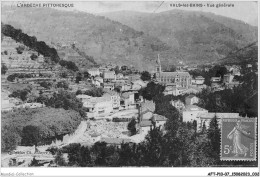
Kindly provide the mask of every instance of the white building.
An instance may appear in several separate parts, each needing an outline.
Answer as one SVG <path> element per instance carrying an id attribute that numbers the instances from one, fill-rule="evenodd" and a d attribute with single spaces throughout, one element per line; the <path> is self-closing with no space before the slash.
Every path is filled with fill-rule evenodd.
<path id="1" fill-rule="evenodd" d="M 192 79 L 192 85 L 203 85 L 205 80 L 205 78 L 201 76 L 197 76 L 197 77 L 194 78 L 196 79 Z"/>
<path id="2" fill-rule="evenodd" d="M 105 94 L 104 93 L 103 97 L 107 97 L 111 99 L 112 101 L 112 105 L 113 109 L 119 109 L 120 105 L 120 97 L 119 93 L 118 93 L 114 91 L 107 90 Z"/>
<path id="3" fill-rule="evenodd" d="M 204 122 L 205 123 L 205 127 L 208 128 L 209 128 L 210 121 L 215 117 L 218 119 L 219 126 L 221 126 L 221 121 L 219 120 L 223 119 L 227 119 L 226 118 L 230 119 L 235 118 L 233 119 L 242 118 L 239 115 L 239 113 L 201 113 L 203 114 L 198 114 L 197 119 L 197 128 L 198 130 L 202 130 L 203 126 Z"/>
<path id="4" fill-rule="evenodd" d="M 105 97 L 93 97 L 87 100 L 87 101 L 83 103 L 83 107 L 87 108 L 88 109 L 87 116 L 89 118 L 94 118 L 96 117 L 109 115 L 112 111 L 113 112 L 112 102 L 111 98 Z"/>
<path id="5" fill-rule="evenodd" d="M 199 102 L 199 98 L 193 95 L 190 95 L 186 97 L 185 100 L 185 104 L 187 105 L 191 105 L 195 104 Z"/>
<path id="6" fill-rule="evenodd" d="M 192 121 L 197 120 L 197 116 L 200 114 L 208 113 L 208 110 L 201 108 L 195 105 L 187 105 L 183 111 L 183 122 L 189 122 L 187 121 L 194 122 Z"/>
<path id="7" fill-rule="evenodd" d="M 123 108 L 127 109 L 131 108 L 135 106 L 135 100 L 134 98 L 135 92 L 126 92 L 122 94 L 121 97 L 121 103 L 120 103 Z"/>
<path id="8" fill-rule="evenodd" d="M 115 84 L 113 83 L 104 83 L 104 89 L 113 90 L 114 90 L 115 86 Z"/>
<path id="9" fill-rule="evenodd" d="M 92 98 L 94 98 L 92 96 L 81 94 L 82 95 L 77 95 L 76 98 L 78 98 L 82 103 L 83 101 L 83 103 Z"/>
<path id="10" fill-rule="evenodd" d="M 116 80 L 116 76 L 115 71 L 104 71 L 104 76 L 103 74 L 104 81 L 115 81 Z"/>
<path id="11" fill-rule="evenodd" d="M 92 76 L 99 76 L 100 74 L 100 72 L 98 68 L 92 68 L 88 70 L 88 73 Z"/>
<path id="12" fill-rule="evenodd" d="M 173 106 L 179 110 L 180 111 L 182 111 L 185 107 L 184 103 L 180 100 L 173 100 L 170 102 L 172 105 Z"/>

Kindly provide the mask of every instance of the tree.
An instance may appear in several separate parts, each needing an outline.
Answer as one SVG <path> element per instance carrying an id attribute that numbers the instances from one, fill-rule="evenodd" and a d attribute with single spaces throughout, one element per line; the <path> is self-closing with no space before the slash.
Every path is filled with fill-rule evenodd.
<path id="1" fill-rule="evenodd" d="M 91 76 L 86 70 L 83 74 L 84 78 L 89 78 Z"/>
<path id="2" fill-rule="evenodd" d="M 135 135 L 137 132 L 136 127 L 136 123 L 137 123 L 135 119 L 136 118 L 132 118 L 130 122 L 129 122 L 127 127 L 131 134 L 131 136 Z"/>
<path id="3" fill-rule="evenodd" d="M 195 119 L 193 122 L 193 128 L 196 132 L 197 130 L 197 121 Z"/>
<path id="4" fill-rule="evenodd" d="M 36 157 L 34 157 L 29 165 L 29 167 L 31 167 L 40 166 L 38 162 L 35 158 Z"/>
<path id="5" fill-rule="evenodd" d="M 74 82 L 79 83 L 79 81 L 82 81 L 82 74 L 80 73 L 78 73 L 76 77 L 76 81 Z"/>
<path id="6" fill-rule="evenodd" d="M 88 95 L 94 97 L 101 97 L 102 96 L 104 92 L 102 88 L 98 88 L 94 87 L 90 90 L 85 91 L 85 93 L 83 94 Z"/>
<path id="7" fill-rule="evenodd" d="M 67 163 L 66 163 L 62 153 L 61 150 L 58 150 L 56 155 L 55 156 L 54 162 L 59 166 L 67 166 Z"/>
<path id="8" fill-rule="evenodd" d="M 63 89 L 67 90 L 69 86 L 67 82 L 65 81 L 61 81 L 57 83 L 57 88 L 65 88 Z"/>
<path id="9" fill-rule="evenodd" d="M 51 83 L 49 82 L 44 81 L 39 83 L 41 87 L 45 87 L 43 88 L 50 89 L 51 87 Z"/>
<path id="10" fill-rule="evenodd" d="M 81 95 L 82 93 L 82 91 L 81 90 L 77 90 L 76 93 L 76 95 Z"/>
<path id="11" fill-rule="evenodd" d="M 165 148 L 162 146 L 165 146 L 165 139 L 163 138 L 163 134 L 159 127 L 153 127 L 155 128 L 151 128 L 148 134 L 145 139 L 146 140 L 145 145 L 146 151 L 142 153 L 144 153 L 144 159 L 143 159 L 147 167 L 148 166 L 161 166 L 167 158 L 165 152 L 166 154 Z"/>
<path id="12" fill-rule="evenodd" d="M 30 90 L 26 89 L 22 89 L 24 90 L 19 90 L 13 91 L 13 93 L 9 95 L 9 97 L 13 97 L 21 99 L 23 101 L 27 100 L 28 95 L 30 92 Z"/>
<path id="13" fill-rule="evenodd" d="M 203 122 L 202 133 L 205 133 L 206 132 L 206 128 L 205 121 Z"/>
<path id="14" fill-rule="evenodd" d="M 147 71 L 143 71 L 141 74 L 141 78 L 143 81 L 147 81 L 151 80 L 151 74 Z"/>
<path id="15" fill-rule="evenodd" d="M 11 74 L 13 75 L 9 75 L 7 78 L 7 79 L 9 82 L 13 82 L 15 80 L 16 76 L 15 74 Z"/>
<path id="16" fill-rule="evenodd" d="M 21 137 L 20 137 L 18 132 L 17 131 L 17 127 L 16 127 L 12 124 L 13 125 L 9 125 L 3 124 L 1 130 L 1 151 L 4 152 L 9 152 L 13 150 L 19 145 L 21 141 Z"/>
<path id="17" fill-rule="evenodd" d="M 1 69 L 1 74 L 5 75 L 8 69 L 6 65 L 4 64 L 2 64 Z"/>
<path id="18" fill-rule="evenodd" d="M 219 159 L 220 149 L 220 129 L 218 123 L 217 117 L 215 116 L 210 122 L 210 123 L 209 127 L 207 131 L 207 136 L 209 140 L 212 150 L 211 155 L 212 153 L 212 157 L 216 158 L 214 159 Z"/>
<path id="19" fill-rule="evenodd" d="M 31 60 L 34 60 L 38 58 L 38 56 L 34 53 L 30 56 Z"/>
<path id="20" fill-rule="evenodd" d="M 65 78 L 69 77 L 68 76 L 67 72 L 62 72 L 60 75 L 60 77 Z"/>
<path id="21" fill-rule="evenodd" d="M 26 47 L 20 45 L 17 47 L 16 48 L 18 54 L 22 54 L 25 48 Z"/>
<path id="22" fill-rule="evenodd" d="M 148 86 L 144 88 L 139 91 L 140 92 L 140 96 L 141 94 L 145 99 L 149 100 L 153 100 L 157 95 L 161 95 L 163 92 L 165 88 L 166 87 L 159 84 L 155 84 L 154 82 L 150 82 L 146 85 Z"/>
<path id="23" fill-rule="evenodd" d="M 28 146 L 32 146 L 35 145 L 36 147 L 41 140 L 39 129 L 40 128 L 30 125 L 27 126 L 25 126 L 22 131 L 22 139 L 21 141 L 22 145 Z"/>

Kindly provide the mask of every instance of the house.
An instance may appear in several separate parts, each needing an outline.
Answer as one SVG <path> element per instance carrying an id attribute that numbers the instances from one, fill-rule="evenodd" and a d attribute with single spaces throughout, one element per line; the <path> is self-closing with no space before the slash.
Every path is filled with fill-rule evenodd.
<path id="1" fill-rule="evenodd" d="M 109 115 L 113 110 L 112 102 L 111 98 L 105 97 L 93 97 L 87 100 L 83 103 L 83 107 L 84 107 L 88 109 L 87 116 L 89 118 L 96 118 L 94 117 Z"/>
<path id="2" fill-rule="evenodd" d="M 132 86 L 132 84 L 130 83 L 125 83 L 121 84 L 121 91 L 127 91 L 131 90 Z"/>
<path id="3" fill-rule="evenodd" d="M 205 78 L 201 76 L 196 76 L 198 77 L 195 77 L 194 81 L 195 85 L 203 85 L 205 81 Z"/>
<path id="4" fill-rule="evenodd" d="M 201 108 L 195 105 L 186 105 L 185 109 L 183 111 L 183 122 L 189 122 L 187 121 L 194 122 L 192 121 L 197 120 L 197 117 L 199 114 L 208 113 L 208 110 Z"/>
<path id="5" fill-rule="evenodd" d="M 122 73 L 118 73 L 116 76 L 116 79 L 119 80 L 124 78 L 124 75 Z"/>
<path id="6" fill-rule="evenodd" d="M 223 83 L 227 83 L 227 84 L 232 82 L 234 78 L 234 75 L 233 75 L 229 73 L 230 74 L 225 74 L 223 77 Z"/>
<path id="7" fill-rule="evenodd" d="M 211 83 L 211 86 L 212 90 L 220 89 L 222 86 L 222 84 L 218 82 L 215 82 Z"/>
<path id="8" fill-rule="evenodd" d="M 103 76 L 104 81 L 115 81 L 116 80 L 116 76 L 115 71 L 104 71 Z"/>
<path id="9" fill-rule="evenodd" d="M 92 76 L 100 76 L 100 72 L 101 73 L 98 68 L 92 68 L 88 70 L 88 73 Z"/>
<path id="10" fill-rule="evenodd" d="M 104 89 L 113 90 L 114 90 L 115 86 L 115 84 L 113 83 L 104 83 Z"/>
<path id="11" fill-rule="evenodd" d="M 143 120 L 150 120 L 152 117 L 154 113 L 155 109 L 155 103 L 152 101 L 145 100 L 145 102 L 142 102 L 140 105 L 139 109 L 140 115 L 140 119 Z"/>
<path id="12" fill-rule="evenodd" d="M 190 95 L 186 97 L 185 100 L 185 104 L 187 105 L 191 105 L 195 104 L 199 102 L 199 98 L 193 95 Z"/>
<path id="13" fill-rule="evenodd" d="M 119 109 L 120 105 L 120 97 L 119 93 L 115 92 L 116 91 L 107 90 L 105 94 L 104 93 L 103 97 L 109 97 L 112 101 L 112 105 L 113 109 Z"/>
<path id="14" fill-rule="evenodd" d="M 182 111 L 185 107 L 184 103 L 180 100 L 178 99 L 179 100 L 174 100 L 170 101 L 171 105 L 178 109 L 180 111 Z"/>
<path id="15" fill-rule="evenodd" d="M 155 121 L 156 123 L 156 127 L 163 126 L 164 126 L 165 122 L 166 124 L 167 118 L 161 115 L 155 114 L 153 114 L 152 121 Z"/>
<path id="16" fill-rule="evenodd" d="M 127 78 L 128 78 L 129 81 L 132 82 L 138 80 L 140 80 L 140 75 L 138 74 L 134 74 L 130 75 L 124 77 Z"/>
<path id="17" fill-rule="evenodd" d="M 202 90 L 202 88 L 200 87 L 195 86 L 191 86 L 182 92 L 184 93 L 182 94 L 196 94 L 201 92 Z M 204 86 L 203 84 L 202 86 Z"/>
<path id="18" fill-rule="evenodd" d="M 181 87 L 171 86 L 167 86 L 164 91 L 163 94 L 166 95 L 172 95 L 176 96 L 184 94 L 187 89 L 188 88 Z"/>
<path id="19" fill-rule="evenodd" d="M 14 109 L 15 108 L 15 104 L 14 103 L 10 103 L 8 99 L 3 100 L 2 98 L 1 103 L 1 111 L 10 111 Z"/>
<path id="20" fill-rule="evenodd" d="M 237 86 L 241 85 L 241 83 L 237 81 L 236 81 L 229 83 L 225 84 L 225 88 L 228 89 L 233 89 L 235 87 L 239 87 Z"/>
<path id="21" fill-rule="evenodd" d="M 91 80 L 93 82 L 91 83 L 98 87 L 100 87 L 103 83 L 103 78 L 99 76 L 96 76 L 95 78 Z"/>
<path id="22" fill-rule="evenodd" d="M 143 88 L 147 86 L 147 83 L 139 79 L 140 80 L 136 80 L 131 82 L 132 84 L 132 90 L 141 90 L 139 89 Z"/>
<path id="23" fill-rule="evenodd" d="M 40 103 L 35 103 L 37 102 L 33 103 L 26 103 L 17 107 L 22 108 L 29 108 L 33 109 L 36 108 L 45 107 L 45 105 Z"/>
<path id="24" fill-rule="evenodd" d="M 212 83 L 217 82 L 221 82 L 221 77 L 211 77 L 211 80 L 210 80 Z"/>
<path id="25" fill-rule="evenodd" d="M 83 101 L 83 103 L 92 98 L 94 97 L 88 95 L 80 94 L 81 95 L 77 95 L 76 98 L 78 98 L 82 103 Z"/>
<path id="26" fill-rule="evenodd" d="M 139 131 L 145 134 L 147 134 L 149 132 L 153 125 L 152 121 L 148 120 L 142 120 L 139 125 L 140 130 Z"/>
<path id="27" fill-rule="evenodd" d="M 206 113 L 198 114 L 197 117 L 197 128 L 198 130 L 202 130 L 203 124 L 205 124 L 205 127 L 208 128 L 209 128 L 210 121 L 215 117 L 218 119 L 219 125 L 220 127 L 221 125 L 221 121 L 219 120 L 223 119 L 227 119 L 225 118 L 231 119 L 235 119 L 240 118 L 239 113 L 212 113 L 208 112 L 210 113 Z"/>
<path id="28" fill-rule="evenodd" d="M 135 107 L 135 96 L 134 96 L 136 92 L 125 92 L 121 95 L 121 99 L 120 104 L 123 108 L 128 109 L 134 107 Z"/>

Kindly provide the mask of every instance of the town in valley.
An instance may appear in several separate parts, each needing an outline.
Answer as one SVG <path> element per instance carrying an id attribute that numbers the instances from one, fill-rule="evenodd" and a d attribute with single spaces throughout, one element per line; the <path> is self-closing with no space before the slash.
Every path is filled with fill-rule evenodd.
<path id="1" fill-rule="evenodd" d="M 11 14 L 9 19 L 8 15 L 4 16 L 1 25 L 1 161 L 2 167 L 124 167 L 129 166 L 140 167 L 144 166 L 157 167 L 199 167 L 220 166 L 225 167 L 244 166 L 257 167 L 258 161 L 220 161 L 221 144 L 220 140 L 222 119 L 258 119 L 258 78 L 257 27 L 246 24 L 251 31 L 236 30 L 236 20 L 233 29 L 226 22 L 218 26 L 221 22 L 220 17 L 216 17 L 216 23 L 212 17 L 207 17 L 200 14 L 195 17 L 209 25 L 207 29 L 218 42 L 210 47 L 205 45 L 213 41 L 208 41 L 205 33 L 190 31 L 186 33 L 180 31 L 174 35 L 178 36 L 178 44 L 187 45 L 176 52 L 175 43 L 163 36 L 157 39 L 145 37 L 146 30 L 126 27 L 131 23 L 115 22 L 118 16 L 110 14 L 101 17 L 89 15 L 85 17 L 92 26 L 78 33 L 69 33 L 71 40 L 66 40 L 67 33 L 59 32 L 52 39 L 42 27 L 51 30 L 47 25 L 53 25 L 51 19 L 54 15 L 50 15 L 48 24 L 34 24 L 39 31 L 24 28 L 26 20 L 19 24 L 18 13 L 27 14 L 20 9 L 13 12 L 9 8 L 2 13 Z M 104 28 L 94 29 L 101 24 L 100 20 L 120 26 L 113 30 Z M 51 9 L 53 14 L 57 13 L 57 17 L 62 13 L 80 18 L 81 13 Z M 97 43 L 91 43 L 87 40 L 77 37 L 87 32 L 91 37 L 90 41 L 96 39 Z M 209 55 L 214 55 L 217 59 L 206 61 Z M 115 57 L 110 53 L 123 53 Z M 228 44 L 233 45 L 228 49 L 224 46 Z M 98 26 L 91 19 L 97 19 Z M 60 33 L 64 34 L 64 39 L 59 37 Z M 143 20 L 150 18 L 144 14 Z M 188 44 L 191 40 L 195 40 L 194 44 Z M 176 11 L 179 15 L 186 12 Z M 70 31 L 76 30 L 67 26 Z M 195 58 L 188 60 L 186 56 Z M 229 42 L 237 39 L 236 43 Z M 193 36 L 186 39 L 186 35 Z M 156 34 L 150 31 L 149 35 Z M 128 33 L 134 36 L 129 38 Z M 72 19 L 71 26 L 75 24 Z M 121 35 L 118 39 L 117 32 Z"/>

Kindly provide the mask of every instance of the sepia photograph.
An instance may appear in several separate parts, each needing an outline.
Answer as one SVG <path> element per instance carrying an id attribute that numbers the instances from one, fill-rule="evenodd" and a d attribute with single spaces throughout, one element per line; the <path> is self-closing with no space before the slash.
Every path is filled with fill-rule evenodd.
<path id="1" fill-rule="evenodd" d="M 124 175 L 132 175 L 133 169 L 154 170 L 146 167 L 165 167 L 159 169 L 172 170 L 171 175 L 179 175 L 173 169 L 182 170 L 185 175 L 226 176 L 259 176 L 258 147 L 258 13 L 259 5 L 257 1 L 1 1 L 1 168 L 5 169 L 0 176 L 35 176 L 46 173 L 50 169 L 59 169 L 62 175 L 66 176 L 66 170 L 94 170 L 99 171 L 113 169 L 123 169 L 129 167 Z M 198 169 L 196 173 L 189 173 L 189 168 Z M 202 174 L 198 170 L 207 170 L 202 167 L 211 167 Z M 18 173 L 9 171 L 19 169 Z"/>

